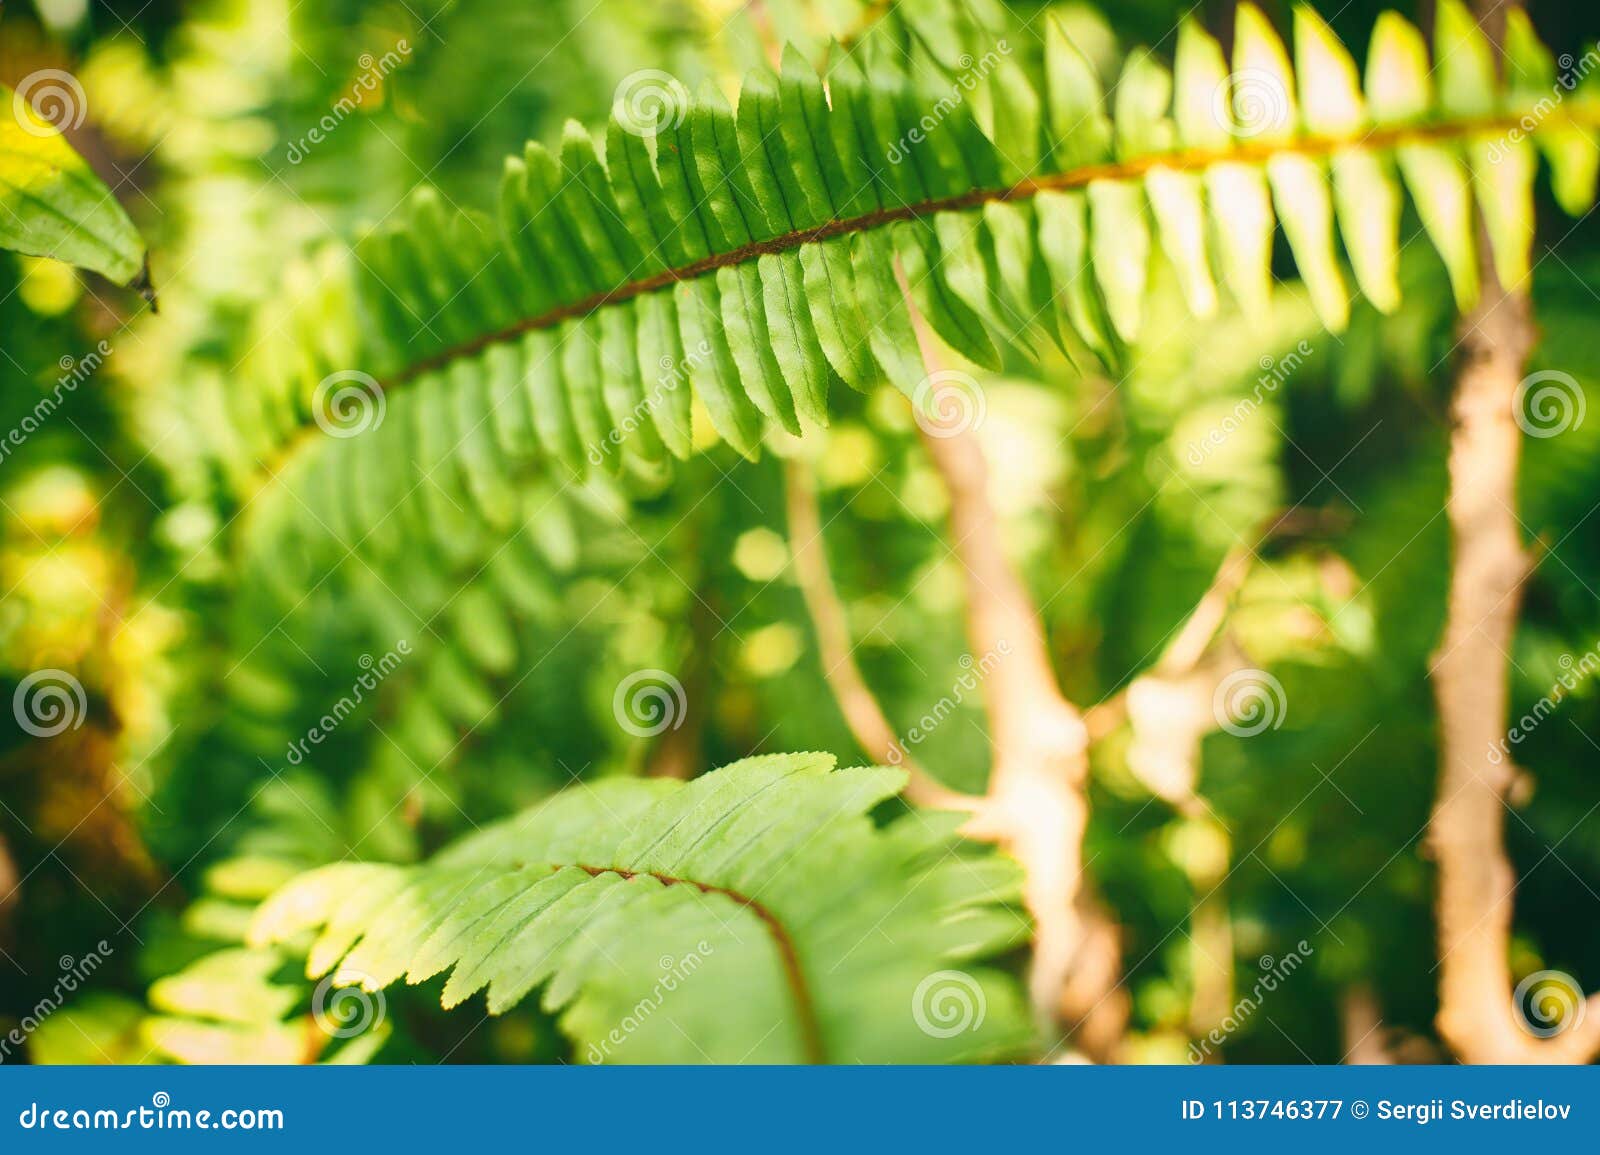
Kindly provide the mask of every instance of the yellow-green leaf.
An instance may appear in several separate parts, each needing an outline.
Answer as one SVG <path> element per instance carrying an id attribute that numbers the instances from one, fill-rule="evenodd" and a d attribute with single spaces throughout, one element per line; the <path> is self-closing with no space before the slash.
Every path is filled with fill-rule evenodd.
<path id="1" fill-rule="evenodd" d="M 97 272 L 118 283 L 146 287 L 145 247 L 133 224 L 112 193 L 51 122 L 38 115 L 22 96 L 0 83 L 0 219 L 0 246 L 30 255 L 48 257 Z"/>

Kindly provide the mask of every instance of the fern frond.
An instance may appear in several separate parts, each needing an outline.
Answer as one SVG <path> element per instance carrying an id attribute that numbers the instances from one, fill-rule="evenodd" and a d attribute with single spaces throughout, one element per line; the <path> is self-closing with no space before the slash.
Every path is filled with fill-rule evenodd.
<path id="1" fill-rule="evenodd" d="M 1027 1017 L 1016 982 L 974 962 L 1026 937 L 1015 867 L 1000 857 L 963 848 L 955 832 L 961 816 L 914 813 L 877 828 L 864 813 L 897 793 L 905 775 L 883 768 L 834 771 L 831 755 L 755 757 L 685 783 L 616 778 L 566 791 L 533 810 L 472 835 L 418 868 L 343 862 L 302 876 L 267 901 L 257 916 L 250 941 L 260 946 L 319 931 L 309 950 L 307 974 L 376 991 L 403 977 L 417 983 L 450 970 L 442 1002 L 453 1007 L 486 987 L 490 1013 L 503 1011 L 537 990 L 590 1061 L 944 1061 L 1014 1053 L 1029 1044 Z M 957 1031 L 929 1004 L 930 986 L 952 976 L 968 1009 Z"/>
<path id="2" fill-rule="evenodd" d="M 470 748 L 482 748 L 509 709 L 508 697 L 574 628 L 560 619 L 562 581 L 606 572 L 600 548 L 622 536 L 617 504 L 576 486 L 559 493 L 543 478 L 519 478 L 509 525 L 461 515 L 485 504 L 453 486 L 444 470 L 409 503 L 399 491 L 365 506 L 365 486 L 351 499 L 343 466 L 368 459 L 358 455 L 305 455 L 254 501 L 238 545 L 248 572 L 220 629 L 231 653 L 222 723 L 203 770 L 209 784 L 243 804 L 265 765 L 304 764 L 325 769 L 361 745 L 360 771 L 345 787 L 371 799 L 370 825 L 382 850 L 369 843 L 368 855 L 406 857 L 398 843 L 416 837 L 392 801 L 406 796 L 425 813 L 456 813 L 463 804 L 456 768 Z M 378 429 L 364 440 L 381 454 L 395 450 Z M 531 720 L 523 716 L 519 746 L 526 748 Z M 586 528 L 580 556 L 577 525 Z"/>
<path id="3" fill-rule="evenodd" d="M 369 1061 L 392 1036 L 392 1025 L 381 1015 L 369 1015 L 356 1031 L 342 1020 L 339 996 L 327 988 L 315 991 L 295 973 L 294 956 L 283 948 L 247 948 L 243 942 L 250 918 L 261 900 L 314 862 L 295 850 L 281 856 L 253 854 L 220 861 L 204 872 L 201 897 L 184 910 L 179 921 L 180 936 L 146 948 L 144 962 L 170 965 L 174 955 L 189 962 L 152 982 L 147 1007 L 128 1001 L 77 1000 L 51 1017 L 51 1037 L 30 1039 L 30 1059 L 35 1062 L 172 1062 L 198 1064 L 357 1064 Z M 277 829 L 291 846 L 297 842 L 291 830 Z M 270 819 L 254 833 L 274 829 Z"/>
<path id="4" fill-rule="evenodd" d="M 694 98 L 665 83 L 650 122 L 620 106 L 601 140 L 570 124 L 558 151 L 534 144 L 508 162 L 495 223 L 447 207 L 431 189 L 418 192 L 406 219 L 366 238 L 351 276 L 363 335 L 354 356 L 387 395 L 404 386 L 421 412 L 416 436 L 459 439 L 467 478 L 484 482 L 532 457 L 656 476 L 666 459 L 691 453 L 691 393 L 725 441 L 752 455 L 768 429 L 825 424 L 835 381 L 863 389 L 885 380 L 910 394 L 921 375 L 894 270 L 903 267 L 917 305 L 950 346 L 981 365 L 1049 339 L 1111 359 L 1139 333 L 1152 250 L 1166 253 L 1197 316 L 1217 310 L 1221 283 L 1248 312 L 1266 306 L 1274 225 L 1279 220 L 1321 318 L 1335 330 L 1347 321 L 1350 296 L 1336 232 L 1361 290 L 1382 310 L 1395 309 L 1402 188 L 1408 189 L 1464 307 L 1477 295 L 1472 206 L 1481 204 L 1502 280 L 1518 284 L 1528 269 L 1536 152 L 1547 156 L 1561 203 L 1575 213 L 1594 201 L 1600 103 L 1592 79 L 1569 90 L 1521 12 L 1510 16 L 1508 81 L 1498 80 L 1487 42 L 1458 0 L 1441 3 L 1432 67 L 1420 32 L 1393 13 L 1377 21 L 1364 86 L 1348 53 L 1312 10 L 1295 10 L 1295 65 L 1265 16 L 1241 5 L 1231 69 L 1218 43 L 1192 21 L 1180 34 L 1174 73 L 1146 55 L 1128 62 L 1109 106 L 1092 67 L 1054 26 L 1036 63 L 998 47 L 951 79 L 923 49 L 914 70 L 870 44 L 837 60 L 823 79 L 791 51 L 780 71 L 753 71 L 735 109 L 713 88 Z M 312 382 L 342 361 L 305 345 L 308 356 L 274 393 L 273 413 L 305 427 Z"/>
<path id="5" fill-rule="evenodd" d="M 192 1064 L 358 1064 L 367 1062 L 390 1039 L 391 1025 L 380 1015 L 370 1016 L 359 1031 L 344 1029 L 331 987 L 314 990 L 295 974 L 293 953 L 281 948 L 250 948 L 243 943 L 249 919 L 259 903 L 296 871 L 296 860 L 254 856 L 220 861 L 206 873 L 203 896 L 183 912 L 182 930 L 197 942 L 227 944 L 198 957 L 178 971 L 155 980 L 148 992 L 149 1011 L 138 1024 L 145 1057 Z"/>

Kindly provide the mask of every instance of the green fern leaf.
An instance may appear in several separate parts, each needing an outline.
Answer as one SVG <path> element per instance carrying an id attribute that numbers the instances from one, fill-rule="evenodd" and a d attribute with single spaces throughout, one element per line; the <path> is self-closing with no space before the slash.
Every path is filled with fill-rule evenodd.
<path id="1" fill-rule="evenodd" d="M 1437 93 L 1416 31 L 1390 14 L 1378 23 L 1364 100 L 1349 56 L 1314 12 L 1296 11 L 1297 75 L 1272 25 L 1252 5 L 1241 6 L 1230 76 L 1214 43 L 1191 23 L 1182 30 L 1176 82 L 1145 56 L 1128 65 L 1109 113 L 1088 68 L 1056 28 L 1048 34 L 1045 75 L 1034 80 L 1010 57 L 996 57 L 986 86 L 1006 155 L 978 130 L 968 101 L 934 93 L 880 50 L 834 68 L 826 91 L 792 53 L 780 76 L 762 69 L 750 76 L 736 112 L 716 91 L 665 113 L 690 125 L 610 126 L 605 164 L 582 131 L 569 125 L 560 167 L 534 146 L 507 185 L 528 190 L 502 206 L 505 257 L 519 282 L 542 282 L 544 315 L 513 320 L 516 332 L 561 322 L 562 341 L 584 338 L 562 321 L 679 287 L 679 318 L 686 347 L 707 340 L 716 352 L 691 377 L 721 435 L 749 454 L 769 424 L 797 428 L 782 364 L 806 369 L 800 411 L 811 422 L 823 416 L 821 383 L 830 373 L 858 382 L 869 374 L 842 346 L 870 342 L 871 325 L 842 279 L 799 325 L 791 269 L 773 255 L 796 252 L 807 269 L 822 264 L 810 250 L 828 237 L 850 233 L 852 250 L 886 225 L 932 326 L 960 352 L 983 363 L 994 361 L 993 337 L 1010 344 L 1001 280 L 944 241 L 959 232 L 914 224 L 1052 190 L 1088 187 L 1091 265 L 1104 306 L 1123 340 L 1136 335 L 1145 283 L 1143 239 L 1155 228 L 1198 314 L 1215 309 L 1206 221 L 1217 225 L 1225 278 L 1247 308 L 1264 305 L 1272 198 L 1319 312 L 1332 328 L 1344 325 L 1349 300 L 1333 231 L 1342 228 L 1360 282 L 1383 308 L 1393 308 L 1398 203 L 1385 157 L 1396 156 L 1465 304 L 1472 299 L 1470 211 L 1474 190 L 1482 199 L 1503 274 L 1521 274 L 1528 243 L 1529 165 L 1484 152 L 1529 85 L 1500 86 L 1455 3 L 1441 9 Z M 375 294 L 400 293 L 418 315 L 454 315 L 463 284 L 438 258 L 380 266 Z M 418 345 L 434 345 L 433 358 L 473 357 L 497 339 L 494 322 L 521 301 L 474 301 L 475 333 L 462 348 L 409 331 L 371 356 L 402 379 L 416 372 Z M 1597 116 L 1592 101 L 1573 101 L 1548 120 L 1575 156 Z M 589 358 L 562 362 L 564 388 L 575 411 L 596 414 Z M 910 391 L 916 366 L 886 351 L 889 380 Z M 1085 321 L 1072 338 L 1095 349 L 1106 345 L 1080 308 L 1068 310 Z M 415 223 L 369 245 L 418 246 Z M 1537 40 L 1519 23 L 1518 52 L 1535 55 Z M 1002 172 L 1022 183 L 1006 188 L 983 184 Z M 978 211 L 979 252 L 994 240 Z M 1079 270 L 1051 268 L 1069 282 Z"/>
<path id="2" fill-rule="evenodd" d="M 449 1008 L 486 989 L 490 1013 L 500 1013 L 542 987 L 544 1003 L 591 1061 L 949 1061 L 1016 1054 L 1030 1044 L 1028 1017 L 1016 982 L 977 961 L 1026 938 L 1015 867 L 999 857 L 966 849 L 954 835 L 959 816 L 914 812 L 877 828 L 864 813 L 898 792 L 905 775 L 883 768 L 834 771 L 828 754 L 754 757 L 686 783 L 618 778 L 563 792 L 538 808 L 472 835 L 417 868 L 344 862 L 303 875 L 265 902 L 250 937 L 259 947 L 314 932 L 307 974 L 376 991 L 402 978 L 418 983 L 449 970 L 442 1001 Z M 936 1004 L 941 997 L 961 1004 L 958 1028 Z"/>
<path id="3" fill-rule="evenodd" d="M 836 379 L 862 391 L 886 381 L 913 398 L 924 372 L 900 284 L 944 342 L 980 365 L 1050 346 L 1115 364 L 1141 330 L 1153 259 L 1164 253 L 1194 314 L 1210 317 L 1229 299 L 1257 318 L 1269 307 L 1274 236 L 1279 221 L 1319 317 L 1334 330 L 1346 323 L 1355 286 L 1385 312 L 1397 309 L 1401 214 L 1407 189 L 1463 309 L 1478 295 L 1474 215 L 1481 204 L 1498 273 L 1510 284 L 1526 276 L 1532 237 L 1532 176 L 1542 150 L 1563 206 L 1581 212 L 1592 202 L 1600 163 L 1600 94 L 1589 84 L 1550 100 L 1554 64 L 1523 17 L 1509 22 L 1507 80 L 1498 80 L 1458 0 L 1445 0 L 1433 54 L 1417 29 L 1391 12 L 1377 20 L 1364 79 L 1324 21 L 1304 6 L 1294 13 L 1295 61 L 1261 12 L 1242 5 L 1231 57 L 1193 21 L 1182 25 L 1172 72 L 1143 53 L 1132 58 L 1108 99 L 1088 62 L 1053 21 L 1040 51 L 968 56 L 932 22 L 898 46 L 865 41 L 819 76 L 791 51 L 779 71 L 756 70 L 736 107 L 713 88 L 696 98 L 668 84 L 649 124 L 618 107 L 601 140 L 569 124 L 557 155 L 535 143 L 507 163 L 494 222 L 450 207 L 429 189 L 348 257 L 320 255 L 260 323 L 295 335 L 289 352 L 270 340 L 244 367 L 255 389 L 200 382 L 194 410 L 230 488 L 248 497 L 272 474 L 298 498 L 275 510 L 251 509 L 252 531 L 278 590 L 355 550 L 375 558 L 424 553 L 457 570 L 520 522 L 528 484 L 549 469 L 615 478 L 624 493 L 659 488 L 669 464 L 718 439 L 753 458 L 770 434 L 825 424 Z M 369 409 L 388 408 L 380 428 L 360 437 L 325 437 L 327 384 L 355 367 L 366 377 Z M 338 460 L 306 468 L 300 456 Z"/>

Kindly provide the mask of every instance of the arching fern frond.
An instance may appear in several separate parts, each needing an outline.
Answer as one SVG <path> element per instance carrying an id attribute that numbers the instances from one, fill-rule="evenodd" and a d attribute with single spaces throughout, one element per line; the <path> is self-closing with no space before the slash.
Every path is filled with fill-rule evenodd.
<path id="1" fill-rule="evenodd" d="M 1396 308 L 1401 189 L 1407 188 L 1465 306 L 1477 293 L 1472 207 L 1482 205 L 1502 280 L 1517 284 L 1528 270 L 1536 151 L 1547 156 L 1561 203 L 1579 212 L 1594 199 L 1600 101 L 1593 83 L 1568 85 L 1520 12 L 1510 13 L 1508 81 L 1498 79 L 1490 46 L 1459 0 L 1440 4 L 1432 66 L 1421 33 L 1393 13 L 1377 22 L 1363 86 L 1350 55 L 1309 8 L 1295 11 L 1296 68 L 1267 19 L 1241 5 L 1232 59 L 1194 22 L 1182 28 L 1173 73 L 1147 55 L 1129 61 L 1109 103 L 1091 66 L 1055 27 L 1034 60 L 1004 43 L 952 76 L 929 50 L 907 63 L 872 45 L 838 57 L 824 79 L 791 52 L 780 71 L 753 71 L 735 109 L 713 88 L 694 98 L 664 82 L 650 121 L 620 107 L 601 141 L 572 124 L 556 153 L 534 143 L 508 165 L 493 225 L 421 191 L 405 220 L 374 233 L 358 248 L 356 303 L 364 328 L 357 359 L 391 394 L 403 386 L 428 412 L 418 426 L 460 438 L 465 476 L 482 481 L 533 455 L 618 472 L 628 463 L 649 473 L 691 451 L 691 392 L 724 440 L 752 454 L 767 430 L 825 423 L 834 382 L 865 389 L 885 379 L 910 393 L 922 374 L 894 270 L 902 267 L 916 303 L 945 341 L 976 363 L 996 364 L 999 349 L 1054 339 L 1112 360 L 1139 331 L 1151 256 L 1159 244 L 1199 316 L 1219 308 L 1218 281 L 1249 311 L 1265 306 L 1275 220 L 1280 222 L 1322 319 L 1342 327 L 1350 300 L 1336 230 L 1360 287 L 1380 309 Z M 313 355 L 294 377 L 305 383 L 337 364 Z M 295 388 L 289 404 L 304 427 L 310 390 Z"/>
<path id="2" fill-rule="evenodd" d="M 318 932 L 308 951 L 308 974 L 376 991 L 403 977 L 418 983 L 449 970 L 442 1001 L 452 1007 L 487 987 L 490 1013 L 506 1010 L 536 989 L 589 1061 L 842 1062 L 947 1061 L 1014 1054 L 1028 1046 L 1031 1031 L 1016 982 L 974 962 L 1025 939 L 1016 868 L 1005 859 L 964 846 L 955 834 L 960 815 L 913 813 L 876 827 L 865 813 L 900 790 L 904 774 L 881 768 L 834 771 L 831 755 L 805 754 L 750 758 L 692 781 L 613 779 L 565 791 L 544 805 L 470 836 L 417 868 L 346 862 L 305 874 L 267 901 L 256 918 L 250 941 L 263 946 Z M 929 1000 L 940 982 L 954 983 L 967 1007 L 957 1030 Z"/>
<path id="3" fill-rule="evenodd" d="M 243 942 L 253 911 L 269 894 L 320 859 L 297 843 L 293 830 L 267 820 L 252 829 L 252 837 L 269 836 L 275 843 L 272 854 L 244 854 L 213 864 L 200 880 L 201 896 L 187 906 L 159 940 L 143 947 L 146 966 L 154 959 L 163 972 L 149 987 L 148 1007 L 128 1000 L 75 1002 L 49 1018 L 50 1033 L 30 1039 L 29 1059 L 36 1063 L 85 1062 L 170 1062 L 194 1064 L 358 1064 L 370 1061 L 392 1036 L 392 1024 L 381 1014 L 368 1014 L 357 1030 L 343 1020 L 336 1000 L 353 998 L 353 992 L 316 991 L 298 975 L 295 956 L 286 948 L 247 948 Z M 312 831 L 314 846 L 323 830 Z M 174 959 L 187 960 L 174 970 Z"/>
<path id="4" fill-rule="evenodd" d="M 458 812 L 458 766 L 465 753 L 488 742 L 508 708 L 507 698 L 576 627 L 560 617 L 562 582 L 610 573 L 603 550 L 636 540 L 618 521 L 619 500 L 606 501 L 590 487 L 556 488 L 543 478 L 521 479 L 507 524 L 464 514 L 482 504 L 452 488 L 430 516 L 426 499 L 403 503 L 395 493 L 354 524 L 327 469 L 351 459 L 332 455 L 304 455 L 253 502 L 237 546 L 245 573 L 217 626 L 229 655 L 223 706 L 203 760 L 192 768 L 208 784 L 204 796 L 233 798 L 241 806 L 266 766 L 334 764 L 358 747 L 360 770 L 344 785 L 372 800 L 373 856 L 385 845 L 414 838 L 406 815 Z M 173 780 L 165 806 L 182 813 L 195 793 L 184 774 Z M 521 716 L 516 749 L 526 750 L 533 721 Z M 382 448 L 385 429 L 367 435 Z M 406 812 L 393 804 L 400 797 L 410 798 Z"/>
<path id="5" fill-rule="evenodd" d="M 360 1033 L 345 1031 L 324 1008 L 332 993 L 325 988 L 319 995 L 296 974 L 295 957 L 284 948 L 247 948 L 243 941 L 256 905 L 307 864 L 288 857 L 242 856 L 215 863 L 202 878 L 203 895 L 183 911 L 180 922 L 186 940 L 215 947 L 151 984 L 148 994 L 149 1012 L 141 1018 L 138 1032 L 144 1058 L 192 1064 L 243 1064 L 364 1063 L 382 1049 L 390 1034 L 390 1024 L 375 1016 Z"/>

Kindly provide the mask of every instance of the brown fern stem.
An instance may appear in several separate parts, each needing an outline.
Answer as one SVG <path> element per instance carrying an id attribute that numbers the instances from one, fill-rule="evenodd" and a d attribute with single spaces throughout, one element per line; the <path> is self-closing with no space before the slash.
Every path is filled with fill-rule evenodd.
<path id="1" fill-rule="evenodd" d="M 762 922 L 775 943 L 796 1010 L 796 1015 L 807 1062 L 818 1065 L 827 1062 L 826 1052 L 814 1003 L 793 938 L 774 912 L 754 898 L 732 889 L 651 871 L 633 871 L 619 868 L 574 864 L 593 878 L 612 873 L 626 880 L 647 876 L 667 886 L 680 885 L 689 886 L 706 894 L 720 895 L 747 909 Z"/>
<path id="2" fill-rule="evenodd" d="M 386 390 L 532 331 L 546 329 L 612 305 L 766 255 L 795 250 L 804 245 L 950 211 L 962 211 L 993 203 L 1027 201 L 1042 192 L 1083 188 L 1094 182 L 1138 179 L 1153 170 L 1198 171 L 1223 163 L 1260 164 L 1275 156 L 1296 155 L 1322 158 L 1344 150 L 1383 151 L 1407 144 L 1456 140 L 1483 135 L 1500 135 L 1522 127 L 1523 115 L 1506 114 L 1432 123 L 1376 128 L 1360 137 L 1303 137 L 1291 142 L 1243 142 L 1226 149 L 1190 149 L 1114 162 L 1081 166 L 1065 172 L 1028 178 L 1007 187 L 974 189 L 960 194 L 890 207 L 753 242 L 605 290 L 477 336 L 422 359 L 379 382 Z M 1544 123 L 1566 122 L 1600 128 L 1600 111 L 1563 109 L 1551 114 Z"/>

